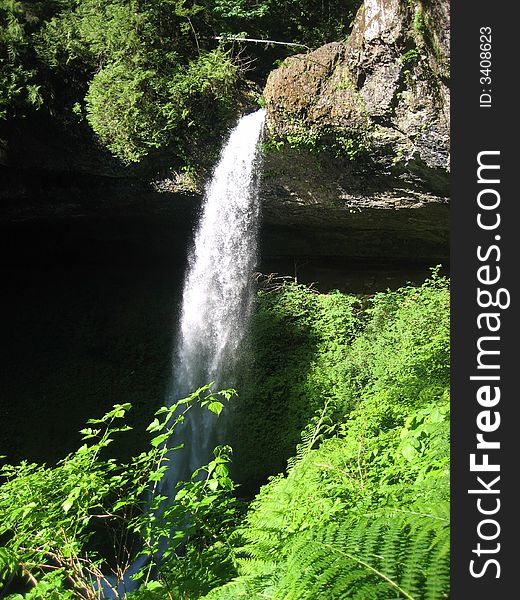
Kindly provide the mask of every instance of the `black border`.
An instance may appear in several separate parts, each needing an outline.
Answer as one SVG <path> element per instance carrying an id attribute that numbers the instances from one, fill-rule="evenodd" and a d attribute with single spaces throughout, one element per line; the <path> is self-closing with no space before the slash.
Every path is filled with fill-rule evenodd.
<path id="1" fill-rule="evenodd" d="M 517 261 L 520 236 L 515 216 L 520 194 L 513 187 L 520 168 L 514 164 L 518 150 L 512 146 L 518 121 L 516 91 L 520 75 L 516 66 L 520 26 L 513 12 L 515 4 L 477 0 L 471 2 L 453 1 L 451 8 L 452 137 L 451 150 L 452 229 L 451 236 L 452 313 L 452 509 L 451 536 L 452 598 L 456 600 L 498 600 L 516 597 L 514 577 L 520 574 L 517 543 L 520 527 L 520 485 L 520 470 L 518 466 L 520 439 L 518 412 L 520 397 L 515 376 L 520 379 L 520 360 L 516 342 L 518 326 L 516 279 L 520 270 Z M 476 529 L 481 516 L 476 509 L 476 497 L 467 493 L 475 487 L 475 473 L 470 472 L 469 455 L 475 451 L 477 427 L 476 418 L 480 408 L 475 397 L 477 385 L 468 378 L 476 373 L 477 313 L 477 270 L 480 264 L 475 251 L 479 244 L 489 244 L 496 233 L 500 234 L 500 286 L 510 290 L 511 306 L 501 312 L 500 349 L 501 399 L 500 404 L 501 424 L 498 434 L 502 448 L 494 454 L 501 463 L 500 486 L 501 510 L 496 516 L 501 525 L 500 551 L 496 556 L 500 563 L 500 577 L 495 579 L 496 569 L 488 568 L 484 576 L 478 579 L 471 576 L 468 566 L 478 539 Z M 480 188 L 477 183 L 477 154 L 485 150 L 500 150 L 500 231 L 484 232 L 477 227 L 477 195 Z M 492 27 L 492 104 L 490 108 L 478 106 L 483 87 L 480 81 L 480 27 Z"/>

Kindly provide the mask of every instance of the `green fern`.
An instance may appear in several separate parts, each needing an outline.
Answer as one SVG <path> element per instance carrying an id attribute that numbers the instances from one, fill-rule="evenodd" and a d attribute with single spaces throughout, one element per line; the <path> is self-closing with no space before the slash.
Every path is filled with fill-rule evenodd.
<path id="1" fill-rule="evenodd" d="M 334 430 L 335 425 L 331 417 L 330 400 L 326 398 L 323 408 L 317 412 L 310 422 L 304 429 L 301 434 L 301 441 L 296 448 L 296 455 L 288 459 L 288 468 L 291 469 L 308 455 L 311 450 L 317 447 L 326 436 L 330 436 Z"/>
<path id="2" fill-rule="evenodd" d="M 257 557 L 239 560 L 241 575 L 226 585 L 211 592 L 205 600 L 229 600 L 270 598 L 274 600 L 441 600 L 449 596 L 449 503 L 442 502 L 427 511 L 391 509 L 359 515 L 354 513 L 340 522 L 332 522 L 325 526 L 302 531 L 291 537 L 282 553 L 263 560 L 258 559 L 258 549 L 249 548 Z"/>
<path id="3" fill-rule="evenodd" d="M 438 507 L 437 514 L 388 510 L 384 513 L 368 514 L 347 519 L 341 523 L 331 523 L 326 528 L 314 529 L 296 536 L 292 542 L 280 584 L 273 598 L 281 600 L 335 600 L 349 598 L 373 600 L 403 598 L 410 600 L 440 600 L 448 597 L 449 581 L 449 535 L 448 504 L 444 503 Z"/>

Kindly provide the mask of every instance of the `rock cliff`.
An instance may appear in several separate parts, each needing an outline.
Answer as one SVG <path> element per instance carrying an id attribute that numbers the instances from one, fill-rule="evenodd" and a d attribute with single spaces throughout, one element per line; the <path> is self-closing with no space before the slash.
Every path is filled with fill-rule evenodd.
<path id="1" fill-rule="evenodd" d="M 282 247 L 290 229 L 297 225 L 302 233 L 293 250 L 355 256 L 392 256 L 399 259 L 415 257 L 422 260 L 445 259 L 448 253 L 449 133 L 449 6 L 446 0 L 365 0 L 356 17 L 351 35 L 346 43 L 330 43 L 312 52 L 291 57 L 270 75 L 265 90 L 271 148 L 277 148 L 266 157 L 263 190 L 265 223 L 280 232 L 280 240 L 272 240 L 272 245 Z"/>
<path id="2" fill-rule="evenodd" d="M 292 56 L 269 76 L 264 94 L 268 113 L 268 131 L 260 194 L 263 208 L 262 255 L 279 257 L 310 256 L 371 259 L 417 260 L 425 263 L 446 262 L 449 255 L 449 9 L 448 0 L 366 0 L 357 15 L 348 41 L 328 44 L 309 53 Z M 171 224 L 189 237 L 201 198 L 200 187 L 170 171 L 167 153 L 149 158 L 140 167 L 123 168 L 79 134 L 75 140 L 41 121 L 27 122 L 14 126 L 0 149 L 0 220 L 77 217 L 144 217 Z"/>

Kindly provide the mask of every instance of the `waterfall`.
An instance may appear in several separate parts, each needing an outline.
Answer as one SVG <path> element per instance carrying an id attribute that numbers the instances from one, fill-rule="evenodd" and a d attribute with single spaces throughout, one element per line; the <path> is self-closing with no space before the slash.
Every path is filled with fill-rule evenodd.
<path id="1" fill-rule="evenodd" d="M 256 263 L 259 208 L 256 175 L 259 143 L 266 111 L 260 110 L 241 118 L 229 136 L 206 190 L 201 215 L 190 256 L 184 287 L 172 389 L 175 398 L 181 397 L 212 381 L 222 388 L 232 385 L 232 372 L 237 360 L 237 352 L 246 330 L 252 303 L 251 275 Z M 194 470 L 209 460 L 211 450 L 218 438 L 216 417 L 208 411 L 193 407 L 179 435 L 186 448 L 173 457 L 173 472 L 168 476 L 170 488 L 176 481 L 189 477 Z"/>
<path id="2" fill-rule="evenodd" d="M 258 160 L 257 147 L 262 131 L 265 114 L 263 109 L 241 118 L 229 136 L 206 190 L 201 215 L 190 255 L 184 286 L 177 349 L 174 355 L 175 364 L 169 402 L 173 402 L 213 380 L 220 387 L 232 385 L 231 376 L 238 357 L 237 352 L 245 334 L 252 304 L 252 287 L 251 276 L 256 263 L 259 208 L 256 174 Z M 188 480 L 195 469 L 210 461 L 212 449 L 219 437 L 217 417 L 207 410 L 193 405 L 182 425 L 175 430 L 174 445 L 184 444 L 184 448 L 173 453 L 171 466 L 161 486 L 163 494 L 173 496 L 177 481 Z M 109 576 L 101 584 L 105 598 L 120 597 L 136 588 L 137 583 L 130 577 L 148 562 L 148 557 L 142 554 L 131 566 L 120 582 Z"/>

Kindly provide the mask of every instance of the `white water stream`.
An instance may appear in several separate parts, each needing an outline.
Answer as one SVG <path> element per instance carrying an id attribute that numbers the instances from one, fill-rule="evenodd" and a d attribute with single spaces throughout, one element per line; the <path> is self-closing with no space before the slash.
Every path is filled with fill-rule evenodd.
<path id="1" fill-rule="evenodd" d="M 232 374 L 238 358 L 237 352 L 246 332 L 252 301 L 251 277 L 256 264 L 259 209 L 256 175 L 258 164 L 258 144 L 262 131 L 265 115 L 264 109 L 241 118 L 229 136 L 205 193 L 205 197 L 185 280 L 173 382 L 174 399 L 181 397 L 214 380 L 217 388 L 232 385 Z M 218 438 L 218 420 L 208 411 L 195 408 L 189 412 L 181 434 L 186 448 L 173 457 L 173 472 L 169 477 L 170 486 L 179 480 L 189 477 L 194 470 L 210 460 L 212 448 Z"/>

